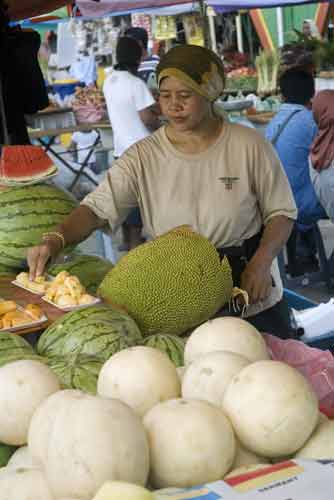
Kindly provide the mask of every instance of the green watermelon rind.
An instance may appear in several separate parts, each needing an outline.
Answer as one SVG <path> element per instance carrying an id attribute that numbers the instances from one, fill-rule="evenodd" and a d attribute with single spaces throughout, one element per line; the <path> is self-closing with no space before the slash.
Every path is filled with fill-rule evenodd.
<path id="1" fill-rule="evenodd" d="M 142 345 L 155 348 L 167 354 L 170 359 L 176 367 L 184 366 L 184 356 L 185 340 L 179 336 L 175 335 L 167 334 L 156 334 L 151 336 L 150 336 L 143 339 Z"/>
<path id="2" fill-rule="evenodd" d="M 42 234 L 51 230 L 56 226 L 63 221 L 66 216 L 77 206 L 76 200 L 68 193 L 52 185 L 46 184 L 36 184 L 36 185 L 24 187 L 10 188 L 0 192 L 0 264 L 13 268 L 15 270 L 23 269 L 25 265 L 26 252 L 28 248 L 37 244 L 40 242 Z"/>
<path id="3" fill-rule="evenodd" d="M 119 350 L 137 345 L 142 342 L 142 336 L 139 329 L 134 321 L 127 315 L 107 305 L 100 305 L 89 307 L 68 313 L 54 322 L 41 336 L 37 345 L 37 353 L 48 358 L 62 356 L 85 355 L 93 356 L 105 362 L 113 354 Z M 111 338 L 115 334 L 115 341 Z"/>

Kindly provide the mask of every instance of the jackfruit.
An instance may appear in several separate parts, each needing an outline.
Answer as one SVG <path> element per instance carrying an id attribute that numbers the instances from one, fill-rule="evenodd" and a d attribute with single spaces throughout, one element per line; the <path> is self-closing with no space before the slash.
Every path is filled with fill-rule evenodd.
<path id="1" fill-rule="evenodd" d="M 144 336 L 159 334 L 170 334 L 179 335 L 209 319 L 225 304 L 231 299 L 233 286 L 232 273 L 227 259 L 220 260 L 219 254 L 211 242 L 187 226 L 181 226 L 155 239 L 136 248 L 123 257 L 106 276 L 100 286 L 98 294 L 107 302 L 125 308 L 136 322 Z"/>

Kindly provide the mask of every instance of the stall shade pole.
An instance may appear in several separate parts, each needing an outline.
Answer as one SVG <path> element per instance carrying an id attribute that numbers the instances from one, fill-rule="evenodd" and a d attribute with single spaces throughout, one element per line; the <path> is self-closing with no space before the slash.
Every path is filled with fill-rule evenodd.
<path id="1" fill-rule="evenodd" d="M 0 122 L 1 120 L 0 126 L 1 130 L 0 131 L 2 133 L 3 145 L 9 145 L 10 143 L 10 139 L 7 126 L 7 121 L 5 108 L 4 101 L 3 87 L 1 73 L 0 76 Z"/>
<path id="2" fill-rule="evenodd" d="M 217 53 L 217 44 L 215 26 L 215 18 L 214 14 L 210 13 L 208 13 L 208 17 L 210 32 L 211 49 L 215 52 Z"/>
<path id="3" fill-rule="evenodd" d="M 243 39 L 242 32 L 242 25 L 241 14 L 238 14 L 236 17 L 236 28 L 237 40 L 237 44 L 238 52 L 240 53 L 244 53 Z"/>
<path id="4" fill-rule="evenodd" d="M 283 12 L 282 7 L 277 7 L 276 11 L 277 21 L 277 26 L 278 42 L 278 46 L 281 47 L 284 45 L 284 25 Z"/>

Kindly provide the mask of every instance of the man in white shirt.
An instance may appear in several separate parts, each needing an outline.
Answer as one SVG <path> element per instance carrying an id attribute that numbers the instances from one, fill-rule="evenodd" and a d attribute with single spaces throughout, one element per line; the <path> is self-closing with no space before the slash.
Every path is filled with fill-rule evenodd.
<path id="1" fill-rule="evenodd" d="M 105 82 L 103 90 L 105 98 L 110 122 L 113 130 L 114 142 L 114 157 L 119 157 L 131 146 L 149 135 L 160 126 L 158 109 L 155 101 L 145 82 L 137 76 L 138 69 L 142 56 L 142 50 L 137 41 L 129 37 L 120 37 L 116 49 L 117 65 Z M 141 223 L 139 211 L 136 209 L 129 217 L 123 226 L 125 246 L 129 249 L 133 248 L 142 242 L 141 237 Z"/>

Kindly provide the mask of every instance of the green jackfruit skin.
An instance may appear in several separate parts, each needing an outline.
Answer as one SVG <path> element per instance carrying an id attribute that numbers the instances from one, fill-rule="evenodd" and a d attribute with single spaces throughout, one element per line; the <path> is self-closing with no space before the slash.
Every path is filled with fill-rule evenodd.
<path id="1" fill-rule="evenodd" d="M 137 323 L 143 335 L 166 334 L 179 335 L 211 318 L 230 299 L 233 287 L 232 274 L 227 258 L 221 262 L 218 252 L 209 240 L 194 232 L 186 226 L 181 226 L 150 242 L 143 244 L 125 255 L 107 275 L 101 284 L 98 293 L 107 302 L 124 307 Z"/>

